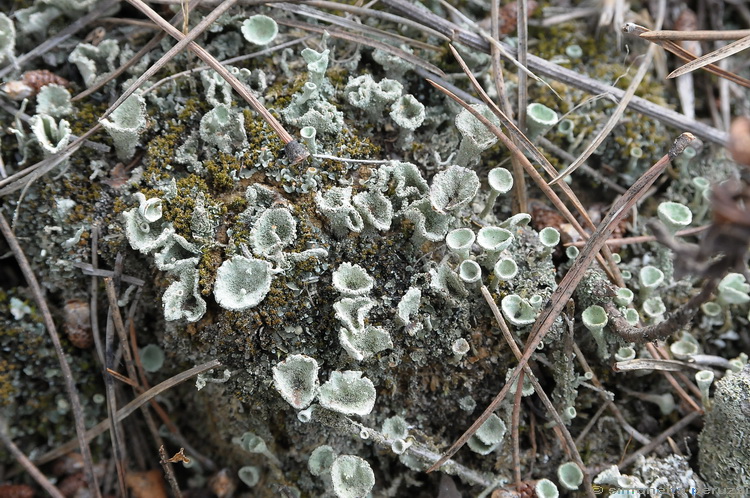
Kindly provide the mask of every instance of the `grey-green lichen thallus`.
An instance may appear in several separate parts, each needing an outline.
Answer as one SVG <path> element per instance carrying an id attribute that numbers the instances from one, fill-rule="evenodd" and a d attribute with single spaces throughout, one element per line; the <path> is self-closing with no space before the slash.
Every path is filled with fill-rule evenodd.
<path id="1" fill-rule="evenodd" d="M 617 94 L 633 81 L 629 64 L 605 28 L 596 39 L 581 20 L 530 28 L 529 68 L 556 69 L 542 75 L 550 86 L 529 85 L 530 128 L 525 136 L 496 103 L 472 98 L 497 91 L 490 45 L 469 22 L 459 27 L 435 1 L 419 8 L 388 0 L 373 8 L 313 1 L 303 5 L 191 2 L 184 35 L 182 11 L 170 23 L 143 9 L 172 39 L 155 36 L 152 27 L 114 22 L 116 11 L 94 14 L 105 3 L 86 0 L 25 0 L 0 19 L 0 52 L 9 81 L 23 82 L 25 71 L 45 70 L 62 78 L 22 96 L 0 127 L 0 193 L 15 187 L 23 198 L 3 197 L 2 206 L 62 328 L 62 346 L 79 390 L 86 428 L 105 431 L 112 409 L 125 413 L 158 391 L 157 435 L 144 434 L 144 449 L 158 435 L 169 452 L 184 447 L 192 463 L 173 475 L 179 489 L 216 494 L 220 482 L 236 486 L 236 494 L 305 496 L 438 495 L 441 482 L 463 496 L 524 490 L 546 496 L 583 493 L 592 487 L 687 488 L 738 478 L 731 470 L 747 463 L 747 455 L 718 436 L 723 423 L 737 427 L 747 369 L 746 342 L 750 288 L 743 272 L 746 255 L 740 170 L 719 147 L 698 147 L 687 133 L 670 146 L 673 133 L 662 121 L 628 108 L 587 163 L 554 189 L 547 184 L 578 157 L 616 110 L 609 98 L 593 98 L 576 84 L 589 79 Z M 50 348 L 40 309 L 12 271 L 0 281 L 0 366 L 0 414 L 11 440 L 37 463 L 58 455 L 75 432 L 59 364 Z M 137 387 L 108 397 L 101 366 L 125 376 L 123 366 L 98 355 L 106 350 L 131 349 Z M 675 96 L 650 70 L 635 93 L 659 110 Z M 102 39 L 84 39 L 88 29 L 70 33 L 64 42 L 47 46 L 67 25 L 108 17 Z M 94 463 L 108 469 L 114 452 L 107 437 L 90 441 Z M 706 287 L 706 270 L 722 251 L 736 263 Z M 517 116 L 516 75 L 508 63 L 503 71 L 508 106 Z M 489 18 L 490 9 L 473 2 L 457 4 L 468 20 Z M 454 36 L 465 42 L 455 49 L 472 77 L 460 73 L 446 42 Z M 512 198 L 528 189 L 528 210 L 513 210 Z M 41 176 L 42 167 L 64 156 L 66 166 Z M 712 218 L 738 212 L 721 233 Z M 130 472 L 148 470 L 134 457 L 126 462 Z M 521 182 L 513 158 L 537 186 Z M 713 241 L 709 259 L 698 260 L 703 244 Z M 660 442 L 669 434 L 680 445 L 679 452 Z M 599 263 L 595 256 L 606 245 L 614 253 Z M 144 415 L 119 416 L 128 428 Z M 133 455 L 135 446 L 125 437 L 123 454 Z M 16 460 L 4 453 L 0 462 L 10 469 Z M 448 450 L 463 433 L 466 446 Z M 451 94 L 436 92 L 426 75 Z M 575 76 L 561 83 L 548 74 Z"/>

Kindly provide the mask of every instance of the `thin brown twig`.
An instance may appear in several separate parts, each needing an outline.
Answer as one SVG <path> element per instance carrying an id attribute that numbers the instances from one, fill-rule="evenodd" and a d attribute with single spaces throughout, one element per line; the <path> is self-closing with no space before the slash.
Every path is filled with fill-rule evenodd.
<path id="1" fill-rule="evenodd" d="M 523 67 L 527 67 L 528 53 L 528 9 L 527 0 L 517 0 L 517 30 L 518 46 L 517 57 L 518 61 Z M 528 79 L 527 74 L 523 71 L 518 71 L 518 126 L 521 131 L 526 130 L 526 109 L 528 101 Z"/>
<path id="2" fill-rule="evenodd" d="M 636 440 L 642 444 L 648 444 L 650 439 L 638 431 L 628 423 L 617 405 L 610 400 L 604 386 L 595 374 L 586 360 L 584 355 L 577 344 L 573 341 L 572 348 L 576 359 L 586 373 L 591 373 L 591 382 L 597 389 L 603 401 L 603 408 L 609 409 L 627 433 Z M 591 428 L 587 426 L 578 437 L 576 440 L 576 444 L 581 440 L 584 434 Z"/>
<path id="3" fill-rule="evenodd" d="M 239 0 L 223 0 L 221 4 L 217 7 L 186 35 L 171 48 L 157 61 L 149 66 L 149 68 L 130 85 L 123 93 L 99 118 L 100 121 L 106 118 L 140 87 L 143 83 L 154 75 L 162 68 L 176 55 L 182 51 L 199 36 L 214 23 L 215 20 L 231 8 Z M 174 27 L 166 21 L 162 19 L 160 26 L 168 25 Z"/>
<path id="4" fill-rule="evenodd" d="M 174 376 L 169 379 L 146 391 L 117 411 L 116 418 L 117 421 L 122 421 L 150 400 L 164 392 L 196 375 L 221 366 L 220 360 L 211 360 Z M 79 447 L 79 442 L 76 440 L 72 440 L 48 452 L 33 461 L 40 465 L 60 457 Z M 109 418 L 102 421 L 84 433 L 84 445 L 109 429 Z"/>
<path id="5" fill-rule="evenodd" d="M 249 89 L 232 74 L 207 51 L 194 41 L 187 44 L 187 48 L 197 55 L 203 61 L 209 65 L 223 78 L 229 83 L 232 87 L 274 130 L 285 145 L 285 153 L 292 163 L 300 162 L 310 155 L 307 149 L 295 140 L 292 136 L 252 93 Z M 160 16 L 148 5 L 142 0 L 126 0 L 153 21 L 179 42 L 185 38 L 183 34 Z"/>
<path id="6" fill-rule="evenodd" d="M 171 464 L 170 459 L 167 454 L 163 444 L 159 447 L 160 464 L 161 464 L 168 482 L 169 483 L 173 493 L 176 498 L 181 498 L 182 494 Z"/>
<path id="7" fill-rule="evenodd" d="M 684 115 L 640 97 L 633 97 L 629 106 L 634 110 L 670 126 L 693 133 L 700 138 L 726 147 L 729 142 L 729 134 L 723 131 L 706 125 L 698 121 L 689 119 Z M 491 43 L 484 36 L 467 30 L 446 19 L 433 15 L 426 19 L 424 9 L 417 8 L 408 2 L 392 0 L 381 0 L 381 2 L 406 16 L 424 23 L 429 22 L 432 28 L 441 32 L 452 41 L 456 41 L 486 53 L 491 53 Z M 619 100 L 624 96 L 624 91 L 558 65 L 543 58 L 529 54 L 528 65 L 531 70 L 540 75 L 548 77 L 595 95 L 608 94 Z M 512 53 L 516 50 L 502 42 L 496 42 Z"/>
<path id="8" fill-rule="evenodd" d="M 687 405 L 694 411 L 703 413 L 703 409 L 697 404 L 677 381 L 677 380 L 672 372 L 664 371 L 662 373 L 667 380 L 678 395 L 679 398 L 686 402 Z M 662 354 L 659 348 L 655 347 L 653 343 L 647 343 L 646 347 L 649 353 L 655 358 L 667 357 Z M 675 372 L 680 378 L 689 385 L 692 384 L 682 372 Z"/>
<path id="9" fill-rule="evenodd" d="M 75 421 L 75 429 L 84 462 L 84 470 L 89 489 L 93 491 L 96 497 L 101 497 L 96 477 L 93 470 L 93 464 L 90 451 L 85 441 L 85 425 L 83 412 L 74 378 L 61 344 L 59 336 L 51 314 L 38 282 L 24 253 L 4 216 L 0 212 L 0 230 L 5 238 L 31 290 L 35 301 L 42 315 L 45 326 L 52 342 L 57 356 Z"/>
<path id="10" fill-rule="evenodd" d="M 27 472 L 48 494 L 54 498 L 64 498 L 64 496 L 57 487 L 54 486 L 47 478 L 15 444 L 6 432 L 7 420 L 2 416 L 0 416 L 0 439 L 6 447 L 10 453 L 16 460 Z"/>
<path id="11" fill-rule="evenodd" d="M 605 243 L 609 246 L 614 246 L 618 247 L 626 245 L 651 242 L 656 241 L 656 237 L 652 235 L 644 235 L 642 236 L 638 236 L 619 238 L 608 239 Z M 695 235 L 709 229 L 712 225 L 702 225 L 704 226 L 695 227 L 679 231 L 675 233 L 675 236 L 683 237 Z M 581 247 L 585 245 L 586 241 L 577 241 L 564 244 L 566 246 L 572 246 Z"/>
<path id="12" fill-rule="evenodd" d="M 705 55 L 699 58 L 694 54 L 674 42 L 665 40 L 653 40 L 646 40 L 658 45 L 672 53 L 681 59 L 689 63 L 696 60 L 705 58 Z M 750 88 L 750 81 L 733 73 L 724 70 L 715 65 L 709 63 L 701 67 L 705 70 L 716 75 L 734 82 L 740 85 Z M 632 23 L 626 23 L 623 27 L 623 32 L 640 37 L 640 35 L 649 31 L 648 28 Z M 676 74 L 673 70 L 667 78 L 677 76 L 685 73 Z"/>
<path id="13" fill-rule="evenodd" d="M 110 308 L 112 315 L 112 320 L 120 342 L 120 347 L 123 353 L 126 369 L 128 373 L 128 377 L 137 384 L 137 374 L 134 366 L 133 353 L 130 349 L 128 337 L 117 301 L 117 296 L 113 279 L 106 277 L 104 281 Z"/>
<path id="14" fill-rule="evenodd" d="M 15 63 L 11 63 L 0 70 L 0 79 L 4 78 L 5 76 L 18 67 L 21 67 L 31 60 L 42 55 L 51 49 L 57 47 L 64 41 L 69 38 L 74 34 L 84 28 L 93 21 L 117 4 L 119 0 L 108 0 L 101 3 L 97 3 L 91 11 L 66 27 L 54 36 L 39 45 L 29 52 L 15 59 Z"/>
<path id="15" fill-rule="evenodd" d="M 701 416 L 701 412 L 694 411 L 688 414 L 675 424 L 670 427 L 655 438 L 648 444 L 640 448 L 626 457 L 622 462 L 618 464 L 618 468 L 625 469 L 634 462 L 639 456 L 648 454 L 674 434 L 679 432 Z"/>
<path id="16" fill-rule="evenodd" d="M 92 94 L 97 91 L 110 81 L 114 80 L 139 61 L 147 54 L 151 52 L 166 36 L 166 33 L 161 30 L 150 40 L 135 54 L 126 62 L 87 89 L 72 98 L 73 102 L 80 100 Z M 183 11 L 179 10 L 169 21 L 173 25 L 181 22 L 183 18 Z M 201 4 L 202 0 L 194 0 L 190 2 L 189 9 L 192 10 L 196 8 Z M 154 24 L 148 23 L 153 27 L 158 28 Z"/>
<path id="17" fill-rule="evenodd" d="M 687 63 L 671 72 L 667 77 L 669 79 L 674 78 L 687 73 L 704 67 L 710 64 L 724 59 L 741 51 L 743 51 L 750 47 L 750 35 L 723 46 L 714 51 L 697 58 L 692 61 Z M 750 87 L 747 83 L 742 86 Z"/>
<path id="18" fill-rule="evenodd" d="M 109 433 L 118 481 L 121 496 L 126 496 L 126 454 L 124 444 L 124 437 L 121 423 L 114 418 L 117 411 L 117 393 L 113 375 L 104 375 L 108 419 L 111 424 Z M 115 343 L 114 339 L 115 329 L 113 314 L 116 307 L 112 307 L 110 298 L 110 305 L 108 310 L 105 331 L 105 364 L 107 372 L 114 372 L 115 358 Z M 114 278 L 118 281 L 123 268 L 122 256 L 119 252 L 116 257 Z M 110 287 L 114 289 L 113 279 L 108 277 L 105 281 L 108 297 L 110 293 Z"/>
<path id="19" fill-rule="evenodd" d="M 687 31 L 665 30 L 652 30 L 641 34 L 638 37 L 649 40 L 689 41 L 707 41 L 730 40 L 734 40 L 748 36 L 750 36 L 750 30 L 693 30 Z"/>
<path id="20" fill-rule="evenodd" d="M 556 428 L 559 432 L 567 450 L 575 462 L 584 470 L 585 466 L 577 449 L 574 440 L 556 409 L 532 372 L 527 360 L 523 361 L 524 356 L 515 341 L 505 320 L 487 288 L 483 285 L 480 289 L 483 296 L 491 310 L 496 322 L 500 328 L 504 338 L 522 367 L 518 370 L 525 372 L 541 401 L 556 424 Z M 523 391 L 521 380 L 508 379 L 503 389 L 504 390 L 515 382 L 517 392 Z M 589 496 L 594 496 L 591 487 L 590 480 L 586 475 L 585 484 Z M 440 460 L 432 466 L 437 469 L 441 465 Z M 428 472 L 433 471 L 431 467 Z M 516 378 L 521 379 L 520 375 Z"/>
<path id="21" fill-rule="evenodd" d="M 522 399 L 522 388 L 524 377 L 524 370 L 519 375 L 516 386 L 516 391 L 513 402 L 513 406 L 511 428 L 512 450 L 513 460 L 514 480 L 517 487 L 520 488 L 521 482 L 521 467 L 520 460 L 519 437 L 520 414 L 520 410 Z"/>

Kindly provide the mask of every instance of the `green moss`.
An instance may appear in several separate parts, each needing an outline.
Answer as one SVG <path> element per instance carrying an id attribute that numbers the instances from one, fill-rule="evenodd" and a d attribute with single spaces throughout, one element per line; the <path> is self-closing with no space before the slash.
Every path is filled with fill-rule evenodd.
<path id="1" fill-rule="evenodd" d="M 219 193 L 228 191 L 234 188 L 235 181 L 231 173 L 234 172 L 237 177 L 242 166 L 241 162 L 232 155 L 220 152 L 214 156 L 217 159 L 210 159 L 204 162 L 204 166 L 207 172 L 207 181 L 213 193 Z"/>

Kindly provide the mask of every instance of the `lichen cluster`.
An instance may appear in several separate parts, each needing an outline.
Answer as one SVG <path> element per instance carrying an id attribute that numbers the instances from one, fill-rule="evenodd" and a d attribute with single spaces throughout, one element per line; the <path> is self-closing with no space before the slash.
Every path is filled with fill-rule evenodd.
<path id="1" fill-rule="evenodd" d="M 92 233 L 97 230 L 101 268 L 113 268 L 118 253 L 125 258 L 124 274 L 145 281 L 134 318 L 140 347 L 159 348 L 160 375 L 215 358 L 222 362 L 223 378 L 200 377 L 199 386 L 168 393 L 171 414 L 191 438 L 248 486 L 312 496 L 331 489 L 339 497 L 391 492 L 405 494 L 421 482 L 434 488 L 437 481 L 421 473 L 473 421 L 507 381 L 516 363 L 481 292 L 486 287 L 514 335 L 522 342 L 578 252 L 564 223 L 545 223 L 542 216 L 511 212 L 512 174 L 497 164 L 508 156 L 481 122 L 427 86 L 408 63 L 386 52 L 348 44 L 323 34 L 300 45 L 234 64 L 228 68 L 312 154 L 303 162 L 290 161 L 276 131 L 208 68 L 132 95 L 102 123 L 104 130 L 90 139 L 101 145 L 73 154 L 57 178 L 31 184 L 22 202 L 6 203 L 17 211 L 17 234 L 54 300 L 85 296 L 91 281 L 79 269 L 90 261 Z M 628 389 L 620 388 L 611 363 L 651 357 L 646 348 L 624 341 L 613 329 L 604 306 L 614 303 L 631 324 L 654 324 L 690 298 L 697 282 L 676 273 L 669 250 L 652 242 L 621 250 L 615 257 L 627 287 L 615 288 L 600 269 L 588 270 L 564 315 L 557 319 L 533 357 L 532 371 L 571 433 L 583 431 L 607 396 L 636 402 L 620 408 L 628 421 L 650 435 L 673 418 L 675 401 L 664 397 L 670 386 L 658 373 L 628 377 Z M 50 52 L 50 66 L 71 65 L 72 88 L 51 85 L 22 104 L 33 118 L 2 136 L 4 163 L 13 171 L 61 150 L 103 111 L 102 103 L 119 94 L 148 64 L 144 61 L 82 101 L 71 101 L 70 95 L 95 84 L 139 50 L 138 29 L 117 28 L 96 46 L 82 40 Z M 0 360 L 0 408 L 15 424 L 11 435 L 30 445 L 58 443 L 74 431 L 61 423 L 29 425 L 43 411 L 62 418 L 64 399 L 53 396 L 59 380 L 35 310 L 21 307 L 19 290 L 0 292 L 0 346 L 14 350 L 14 358 Z M 738 272 L 723 279 L 715 299 L 705 304 L 696 324 L 665 341 L 675 359 L 721 353 L 735 382 L 748 358 L 740 354 L 738 327 L 747 325 L 750 286 Z M 521 386 L 520 457 L 525 472 L 532 467 L 538 497 L 578 489 L 582 471 L 559 449 L 550 417 L 535 400 L 535 389 L 527 377 Z M 594 161 L 624 185 L 629 184 L 669 146 L 663 125 L 628 112 Z M 546 132 L 550 141 L 576 155 L 615 107 L 604 98 L 575 109 L 585 94 L 553 83 L 561 99 L 541 85 L 531 87 L 531 99 L 566 117 Z M 459 460 L 488 483 L 507 484 L 513 472 L 510 444 L 513 404 L 512 394 L 470 439 Z M 220 19 L 200 41 L 216 57 L 228 57 L 297 36 L 271 19 L 282 11 L 268 9 L 262 15 L 242 9 Z M 628 71 L 572 25 L 534 32 L 541 56 L 567 56 L 563 63 L 604 81 L 627 85 Z M 644 206 L 643 218 L 660 218 L 672 232 L 708 220 L 708 179 L 698 175 L 704 160 L 695 158 L 676 174 L 664 201 Z M 628 446 L 628 435 L 607 414 L 578 447 L 588 467 L 613 465 Z M 16 29 L 39 38 L 89 7 L 86 2 L 37 2 L 17 13 Z M 602 486 L 661 484 L 663 468 L 690 469 L 684 458 L 640 460 L 626 475 L 610 467 L 596 478 Z M 93 356 L 69 347 L 79 382 L 93 377 Z M 0 15 L 0 59 L 30 43 L 19 37 L 11 44 L 5 16 Z M 197 63 L 183 52 L 165 68 L 170 74 Z M 647 78 L 644 94 L 663 99 L 666 89 Z M 444 53 L 425 51 L 419 55 L 437 65 L 450 65 Z M 104 416 L 101 404 L 85 402 L 87 417 L 98 420 Z M 198 465 L 188 470 L 192 483 L 204 482 L 209 472 Z M 131 305 L 136 284 L 123 284 L 122 305 Z M 535 433 L 542 433 L 548 456 L 537 456 Z M 86 382 L 86 396 L 101 396 L 98 384 Z M 581 366 L 572 344 L 579 346 L 591 368 Z M 591 189 L 592 181 L 575 178 L 572 187 Z M 486 106 L 474 105 L 488 120 L 498 121 Z M 33 402 L 29 395 L 42 378 L 46 381 Z M 704 404 L 712 401 L 704 375 Z M 166 43 L 149 55 L 152 60 L 168 48 Z M 629 228 L 643 233 L 642 220 Z"/>

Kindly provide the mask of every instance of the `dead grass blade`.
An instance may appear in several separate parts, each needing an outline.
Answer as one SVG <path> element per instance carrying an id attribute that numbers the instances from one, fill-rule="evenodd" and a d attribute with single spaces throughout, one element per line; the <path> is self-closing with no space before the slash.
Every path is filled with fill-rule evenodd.
<path id="1" fill-rule="evenodd" d="M 6 432 L 6 428 L 8 425 L 7 421 L 4 417 L 0 416 L 0 440 L 5 445 L 9 452 L 26 471 L 48 494 L 54 498 L 64 498 L 64 496 L 28 458 L 13 442 L 10 437 Z"/>
<path id="2" fill-rule="evenodd" d="M 42 55 L 91 23 L 119 2 L 119 0 L 108 0 L 98 5 L 89 12 L 68 26 L 51 38 L 45 41 L 29 52 L 19 57 L 12 63 L 0 70 L 0 80 L 14 70 L 21 67 L 31 60 Z"/>
<path id="3" fill-rule="evenodd" d="M 212 360 L 192 368 L 172 377 L 169 379 L 146 391 L 117 411 L 116 420 L 121 421 L 155 397 L 177 385 L 197 375 L 207 371 L 221 366 L 220 360 Z M 79 447 L 77 440 L 72 440 L 57 448 L 48 452 L 33 461 L 39 465 L 46 463 L 58 458 Z M 108 430 L 110 425 L 109 419 L 102 421 L 84 433 L 84 442 L 87 443 Z"/>
<path id="4" fill-rule="evenodd" d="M 156 35 L 124 64 L 112 72 L 107 74 L 107 76 L 71 99 L 74 102 L 87 97 L 97 91 L 109 82 L 123 74 L 129 68 L 136 64 L 144 56 L 156 47 L 167 34 L 162 31 Z M 183 20 L 183 10 L 179 10 L 169 21 L 172 25 L 179 23 Z M 201 4 L 202 0 L 191 0 L 189 8 L 191 11 Z"/>
<path id="5" fill-rule="evenodd" d="M 507 95 L 503 73 L 503 65 L 500 56 L 500 52 L 497 45 L 491 43 L 491 55 L 493 71 L 493 79 L 498 96 L 499 103 L 509 120 L 513 120 L 514 113 Z M 514 180 L 513 195 L 513 214 L 528 212 L 528 199 L 526 183 L 523 167 L 515 156 L 511 156 L 511 162 Z M 494 40 L 499 40 L 501 31 L 500 20 L 501 11 L 499 3 L 499 0 L 492 0 L 491 7 L 491 35 Z M 513 137 L 514 143 L 518 141 Z"/>
<path id="6" fill-rule="evenodd" d="M 285 145 L 285 151 L 287 156 L 292 163 L 297 163 L 309 156 L 307 149 L 294 139 L 281 124 L 245 86 L 208 52 L 194 41 L 187 44 L 188 48 L 226 80 L 239 95 L 273 128 Z M 164 19 L 142 0 L 126 0 L 163 29 L 171 36 L 180 42 L 186 37 L 178 30 Z"/>
<path id="7" fill-rule="evenodd" d="M 555 422 L 563 437 L 567 452 L 586 474 L 586 467 L 583 462 L 577 449 L 575 442 L 562 419 L 544 390 L 542 388 L 528 364 L 526 363 L 520 373 L 516 385 L 516 397 L 522 392 L 523 379 L 520 375 L 525 375 L 532 384 L 537 394 L 551 417 Z M 508 344 L 517 360 L 521 361 L 523 355 L 515 341 L 513 336 L 498 307 L 487 288 L 483 284 L 480 289 L 483 296 L 490 308 L 496 321 L 502 332 L 504 338 Z M 587 490 L 593 494 L 588 476 L 585 476 L 584 482 L 586 483 Z M 514 403 L 514 410 L 518 404 Z M 517 431 L 517 426 L 512 428 Z M 514 381 L 509 381 L 510 385 Z"/>
<path id="8" fill-rule="evenodd" d="M 726 147 L 729 143 L 728 133 L 695 120 L 687 119 L 684 115 L 639 97 L 633 97 L 629 105 L 632 109 L 672 127 L 692 133 L 702 139 Z M 479 34 L 471 32 L 445 19 L 415 7 L 403 0 L 381 0 L 380 3 L 388 6 L 408 17 L 429 25 L 451 39 L 486 53 L 491 53 L 491 42 Z M 529 69 L 537 74 L 554 79 L 568 85 L 595 95 L 608 94 L 617 99 L 623 99 L 624 91 L 560 66 L 529 53 L 528 62 Z M 509 52 L 513 52 L 512 48 L 500 42 L 495 43 Z"/>
<path id="9" fill-rule="evenodd" d="M 342 39 L 374 48 L 378 48 L 407 61 L 434 74 L 445 77 L 445 73 L 434 65 L 405 51 L 386 43 L 328 26 L 326 27 L 318 26 L 303 22 L 289 19 L 277 19 L 278 24 L 294 27 L 307 31 L 319 33 L 328 32 L 332 37 Z"/>
<path id="10" fill-rule="evenodd" d="M 93 464 L 90 451 L 85 438 L 86 431 L 84 417 L 77 388 L 69 365 L 61 344 L 55 324 L 39 284 L 24 253 L 4 216 L 0 212 L 0 230 L 5 238 L 28 284 L 38 308 L 43 318 L 44 323 L 51 340 L 60 364 L 60 368 L 65 384 L 67 395 L 69 399 L 75 421 L 75 427 L 77 438 L 84 464 L 84 472 L 89 488 L 96 497 L 101 497 L 96 477 L 93 470 Z"/>
<path id="11" fill-rule="evenodd" d="M 750 30 L 694 30 L 686 31 L 664 30 L 652 30 L 639 34 L 641 38 L 648 40 L 688 41 L 705 41 L 734 40 L 750 36 Z"/>
<path id="12" fill-rule="evenodd" d="M 393 33 L 355 22 L 349 19 L 326 13 L 316 9 L 306 6 L 308 4 L 278 3 L 269 5 L 275 8 L 300 15 L 337 25 L 343 28 L 367 34 L 371 36 L 383 39 L 390 39 L 397 43 L 401 43 L 427 50 L 437 52 L 441 50 L 439 47 L 405 36 Z"/>
<path id="13" fill-rule="evenodd" d="M 517 0 L 517 30 L 518 46 L 517 57 L 518 61 L 523 67 L 527 67 L 528 53 L 528 9 L 527 0 Z M 528 102 L 528 79 L 525 71 L 518 71 L 518 118 L 517 122 L 520 130 L 526 130 L 526 110 Z"/>
<path id="14" fill-rule="evenodd" d="M 386 12 L 363 7 L 325 0 L 309 0 L 304 2 L 305 5 L 321 8 L 331 9 L 346 12 L 357 15 L 363 16 L 366 18 L 379 18 L 400 25 L 408 26 L 424 33 L 427 35 L 436 37 L 445 41 L 450 41 L 450 38 L 444 35 L 443 33 L 421 23 L 399 16 Z"/>
<path id="15" fill-rule="evenodd" d="M 101 128 L 101 124 L 96 124 L 92 128 L 72 142 L 67 145 L 63 150 L 39 162 L 0 181 L 0 197 L 10 194 L 24 188 L 49 172 L 74 153 L 82 146 L 86 139 L 94 134 Z"/>
<path id="16" fill-rule="evenodd" d="M 674 78 L 726 58 L 739 52 L 746 50 L 750 45 L 750 35 L 726 45 L 714 51 L 697 58 L 670 73 L 666 78 Z"/>
<path id="17" fill-rule="evenodd" d="M 696 60 L 701 59 L 716 53 L 707 54 L 700 58 L 672 41 L 648 40 L 654 43 L 669 51 L 681 59 L 689 63 Z M 750 88 L 750 80 L 746 79 L 735 74 L 724 70 L 712 64 L 709 61 L 702 66 L 705 70 L 711 73 L 743 86 Z M 637 36 L 649 32 L 648 28 L 632 23 L 627 23 L 622 27 L 625 33 Z M 688 65 L 686 64 L 666 77 L 671 78 L 684 74 L 676 72 Z M 688 72 L 699 67 L 695 67 L 686 72 Z M 722 59 L 731 54 L 719 58 Z"/>
<path id="18" fill-rule="evenodd" d="M 612 233 L 616 226 L 633 206 L 638 202 L 675 157 L 681 154 L 696 138 L 690 133 L 683 133 L 675 141 L 668 153 L 643 174 L 613 206 L 608 213 L 557 287 L 532 327 L 522 356 L 517 367 L 513 371 L 500 392 L 475 422 L 443 455 L 444 456 L 427 471 L 433 471 L 439 468 L 465 444 L 470 436 L 487 420 L 507 394 L 510 387 L 520 372 L 526 365 L 546 333 L 563 310 L 598 252 Z"/>
<path id="19" fill-rule="evenodd" d="M 649 46 L 645 56 L 624 95 L 611 115 L 604 126 L 574 162 L 567 166 L 550 181 L 548 185 L 553 185 L 559 183 L 562 179 L 571 174 L 586 161 L 608 136 L 616 126 L 650 67 L 652 61 L 656 50 L 654 46 Z"/>
<path id="20" fill-rule="evenodd" d="M 618 464 L 619 469 L 624 470 L 637 460 L 637 458 L 642 455 L 646 455 L 653 451 L 670 437 L 675 434 L 676 434 L 699 418 L 703 414 L 700 412 L 692 412 L 663 432 L 649 443 L 631 454 Z"/>
<path id="21" fill-rule="evenodd" d="M 171 60 L 177 54 L 182 51 L 208 28 L 219 17 L 235 4 L 239 0 L 225 0 L 217 7 L 176 44 L 161 57 L 158 61 L 153 64 L 133 83 L 129 87 L 99 118 L 100 121 L 106 118 L 140 87 L 142 84 L 153 76 Z"/>

